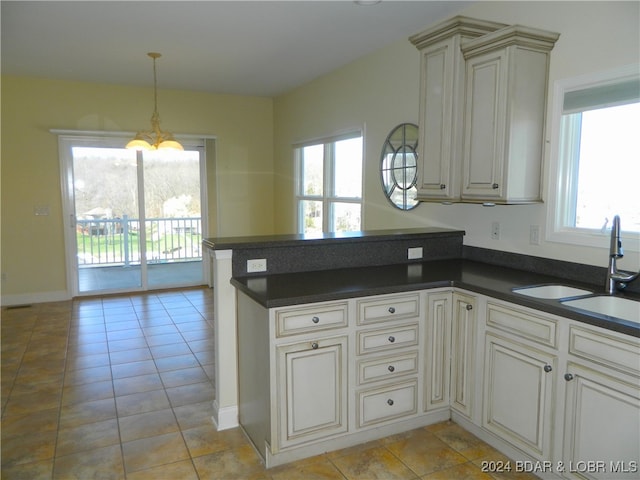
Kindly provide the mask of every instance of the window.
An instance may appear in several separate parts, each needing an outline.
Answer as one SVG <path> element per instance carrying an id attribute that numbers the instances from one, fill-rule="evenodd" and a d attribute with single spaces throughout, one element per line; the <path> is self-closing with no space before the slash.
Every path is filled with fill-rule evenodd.
<path id="1" fill-rule="evenodd" d="M 295 150 L 297 174 L 296 191 L 298 232 L 303 234 L 331 232 L 357 231 L 361 229 L 362 193 L 362 177 L 363 149 L 362 136 L 360 132 L 297 146 Z"/>
<path id="2" fill-rule="evenodd" d="M 637 67 L 592 77 L 559 82 L 556 87 L 555 120 L 558 147 L 556 168 L 551 177 L 557 184 L 551 186 L 550 195 L 552 214 L 548 216 L 553 225 L 549 228 L 551 240 L 584 245 L 604 246 L 602 237 L 607 235 L 614 215 L 620 215 L 623 232 L 635 239 L 640 231 L 640 202 L 638 194 L 638 179 L 640 175 L 640 137 L 637 130 L 640 123 L 640 77 Z M 632 249 L 637 248 L 638 242 L 631 242 L 628 246 Z"/>

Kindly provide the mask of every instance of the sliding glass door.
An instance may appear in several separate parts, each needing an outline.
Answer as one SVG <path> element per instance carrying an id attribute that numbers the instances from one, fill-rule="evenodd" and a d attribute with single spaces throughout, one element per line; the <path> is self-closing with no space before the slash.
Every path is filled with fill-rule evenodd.
<path id="1" fill-rule="evenodd" d="M 185 151 L 168 151 L 137 152 L 121 148 L 123 140 L 80 137 L 61 137 L 60 142 L 67 227 L 68 282 L 73 295 L 82 295 L 166 288 L 204 284 L 201 241 L 205 229 L 203 223 L 203 196 L 204 149 L 200 146 L 185 146 Z"/>

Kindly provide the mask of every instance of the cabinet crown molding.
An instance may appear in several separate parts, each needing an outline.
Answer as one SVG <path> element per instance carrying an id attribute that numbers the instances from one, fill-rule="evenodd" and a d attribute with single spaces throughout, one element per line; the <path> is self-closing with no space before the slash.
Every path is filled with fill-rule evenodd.
<path id="1" fill-rule="evenodd" d="M 544 30 L 518 25 L 511 25 L 471 40 L 461 45 L 461 50 L 465 59 L 488 52 L 504 48 L 513 45 L 548 52 L 552 50 L 556 42 L 559 38 L 560 34 Z"/>
<path id="2" fill-rule="evenodd" d="M 440 41 L 455 35 L 459 35 L 472 38 L 479 37 L 503 28 L 508 26 L 502 23 L 487 21 L 464 16 L 455 16 L 450 19 L 428 28 L 421 32 L 409 37 L 409 41 L 419 49 L 422 49 Z"/>

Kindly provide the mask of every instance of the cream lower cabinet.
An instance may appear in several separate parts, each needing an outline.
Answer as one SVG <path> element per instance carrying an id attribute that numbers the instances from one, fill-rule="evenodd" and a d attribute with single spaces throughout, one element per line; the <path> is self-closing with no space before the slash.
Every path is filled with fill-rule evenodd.
<path id="1" fill-rule="evenodd" d="M 451 340 L 451 312 L 452 296 L 451 292 L 427 293 L 427 312 L 424 335 L 425 341 L 425 359 L 424 363 L 425 379 L 424 409 L 428 411 L 444 407 L 449 408 L 450 402 L 450 390 Z"/>
<path id="2" fill-rule="evenodd" d="M 489 431 L 538 460 L 550 459 L 552 454 L 552 430 L 555 410 L 553 404 L 556 390 L 558 357 L 557 344 L 557 322 L 553 319 L 489 299 L 487 306 L 485 345 L 482 426 Z"/>
<path id="3" fill-rule="evenodd" d="M 563 457 L 564 475 L 572 478 L 603 479 L 640 479 L 640 343 L 636 339 L 573 324 L 570 329 L 569 346 L 570 355 L 564 377 L 566 384 L 565 396 Z"/>
<path id="4" fill-rule="evenodd" d="M 524 460 L 546 466 L 542 476 L 596 479 L 638 478 L 640 471 L 640 339 L 462 290 L 438 289 L 269 309 L 262 307 L 245 295 L 238 293 L 239 422 L 269 467 L 336 449 L 347 447 L 451 418 L 515 460 Z"/>
<path id="5" fill-rule="evenodd" d="M 451 357 L 450 400 L 451 408 L 467 417 L 471 417 L 474 397 L 475 380 L 474 367 L 476 363 L 476 356 L 477 316 L 476 297 L 471 295 L 458 292 L 454 292 L 452 296 L 452 310 Z"/>
<path id="6" fill-rule="evenodd" d="M 342 433 L 347 431 L 347 365 L 346 360 L 348 337 L 340 336 L 276 346 L 276 383 L 280 398 L 278 404 L 278 444 L 282 448 Z"/>
<path id="7" fill-rule="evenodd" d="M 357 429 L 382 425 L 414 416 L 418 413 L 419 383 L 418 373 L 422 371 L 420 360 L 421 341 L 420 336 L 422 318 L 421 297 L 419 291 L 406 294 L 390 295 L 382 295 L 378 297 L 369 297 L 357 300 L 356 341 L 357 388 L 355 392 L 356 422 Z"/>
<path id="8" fill-rule="evenodd" d="M 551 457 L 551 433 L 553 409 L 553 388 L 555 357 L 547 353 L 493 334 L 486 334 L 483 427 L 539 460 Z"/>

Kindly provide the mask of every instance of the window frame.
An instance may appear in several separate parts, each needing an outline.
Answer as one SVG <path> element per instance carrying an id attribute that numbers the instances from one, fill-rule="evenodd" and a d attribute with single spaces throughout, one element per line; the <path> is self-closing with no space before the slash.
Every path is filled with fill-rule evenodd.
<path id="1" fill-rule="evenodd" d="M 322 201 L 322 233 L 334 233 L 329 227 L 334 224 L 333 217 L 334 212 L 332 206 L 338 203 L 348 203 L 360 206 L 360 229 L 362 229 L 363 221 L 364 189 L 364 129 L 352 129 L 342 133 L 293 144 L 294 162 L 294 173 L 295 177 L 294 188 L 296 206 L 295 207 L 295 215 L 296 231 L 300 234 L 304 234 L 304 210 L 302 206 L 304 201 Z M 360 137 L 362 141 L 361 166 L 360 197 L 343 197 L 335 195 L 335 143 Z M 304 148 L 323 144 L 323 195 L 305 195 L 301 153 Z"/>
<path id="2" fill-rule="evenodd" d="M 550 152 L 549 185 L 548 191 L 546 240 L 553 242 L 592 247 L 608 248 L 610 234 L 609 230 L 611 223 L 597 230 L 570 226 L 575 225 L 576 203 L 577 199 L 576 192 L 578 184 L 579 148 L 574 148 L 577 144 L 576 137 L 580 135 L 581 121 L 577 119 L 562 122 L 565 94 L 575 91 L 622 83 L 640 78 L 639 65 L 633 64 L 610 70 L 556 81 L 554 85 L 552 113 L 552 136 L 550 145 L 555 146 Z M 624 231 L 624 218 L 622 238 L 630 241 L 625 244 L 625 250 L 636 252 L 640 251 L 640 244 L 638 234 Z"/>

